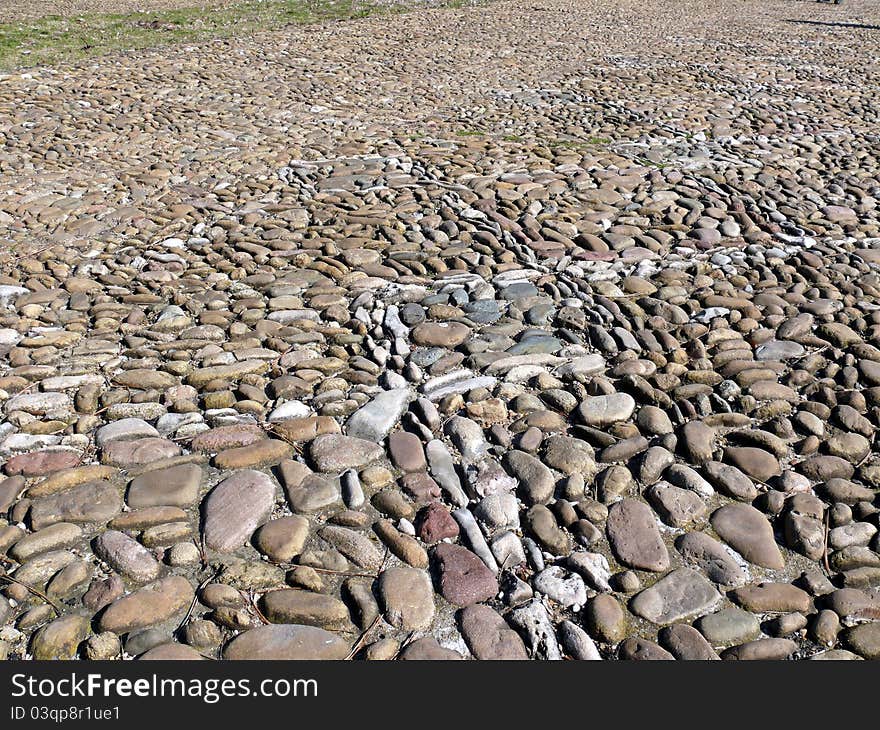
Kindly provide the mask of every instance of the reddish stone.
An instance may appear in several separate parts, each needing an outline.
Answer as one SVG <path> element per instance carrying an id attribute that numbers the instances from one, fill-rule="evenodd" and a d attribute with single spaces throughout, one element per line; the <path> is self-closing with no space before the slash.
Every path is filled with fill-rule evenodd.
<path id="1" fill-rule="evenodd" d="M 196 435 L 191 442 L 192 451 L 209 452 L 218 452 L 230 449 L 244 447 L 266 438 L 266 434 L 259 426 L 242 424 L 214 428 Z"/>
<path id="2" fill-rule="evenodd" d="M 417 501 L 422 502 L 432 501 L 441 497 L 441 491 L 439 485 L 425 472 L 413 473 L 404 475 L 400 480 L 401 486 L 405 492 Z"/>
<path id="3" fill-rule="evenodd" d="M 80 456 L 77 452 L 69 450 L 44 450 L 13 456 L 6 462 L 5 470 L 8 475 L 21 475 L 27 477 L 41 476 L 76 466 L 80 461 Z"/>
<path id="4" fill-rule="evenodd" d="M 425 544 L 432 544 L 447 538 L 457 538 L 459 534 L 459 527 L 447 509 L 438 502 L 433 502 L 418 512 L 416 520 L 416 527 L 418 536 Z"/>
<path id="5" fill-rule="evenodd" d="M 92 611 L 96 612 L 108 605 L 124 594 L 124 585 L 120 576 L 114 573 L 107 578 L 102 580 L 97 578 L 92 581 L 88 590 L 83 597 L 83 604 Z"/>
<path id="6" fill-rule="evenodd" d="M 433 555 L 436 565 L 440 594 L 453 605 L 464 607 L 491 599 L 497 594 L 499 587 L 496 577 L 477 555 L 462 546 L 442 542 L 434 550 Z"/>
<path id="7" fill-rule="evenodd" d="M 558 259 L 565 253 L 565 249 L 563 245 L 553 241 L 530 241 L 529 246 L 535 253 L 544 257 Z"/>
<path id="8" fill-rule="evenodd" d="M 609 251 L 605 252 L 591 251 L 583 249 L 575 251 L 574 258 L 590 261 L 615 261 L 618 257 L 618 253 Z"/>
<path id="9" fill-rule="evenodd" d="M 182 450 L 176 443 L 162 438 L 149 437 L 130 441 L 115 441 L 106 445 L 103 450 L 102 459 L 103 463 L 124 468 L 141 465 L 180 455 Z"/>

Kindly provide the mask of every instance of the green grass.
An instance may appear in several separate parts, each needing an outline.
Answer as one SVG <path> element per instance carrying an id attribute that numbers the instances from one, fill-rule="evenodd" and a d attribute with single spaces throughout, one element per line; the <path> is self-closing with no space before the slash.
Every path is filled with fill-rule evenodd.
<path id="1" fill-rule="evenodd" d="M 400 4 L 378 5 L 368 0 L 246 0 L 235 5 L 121 14 L 86 14 L 72 17 L 48 16 L 39 19 L 12 23 L 0 23 L 0 71 L 9 71 L 17 68 L 44 65 L 55 66 L 80 59 L 97 56 L 116 50 L 131 50 L 246 35 L 263 30 L 281 29 L 287 25 L 351 19 L 401 12 L 411 8 L 400 0 Z M 460 7 L 465 4 L 462 0 L 440 1 L 443 7 Z"/>

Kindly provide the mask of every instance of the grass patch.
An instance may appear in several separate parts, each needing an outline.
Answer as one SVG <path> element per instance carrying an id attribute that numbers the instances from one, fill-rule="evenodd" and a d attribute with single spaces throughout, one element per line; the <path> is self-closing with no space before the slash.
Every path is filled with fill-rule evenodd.
<path id="1" fill-rule="evenodd" d="M 32 20 L 0 24 L 0 71 L 9 71 L 17 68 L 44 65 L 53 66 L 118 50 L 133 50 L 182 43 L 243 36 L 265 30 L 279 29 L 292 24 L 304 24 L 369 17 L 376 15 L 402 12 L 413 7 L 403 2 L 379 5 L 367 0 L 248 0 L 229 6 L 191 8 L 120 14 L 88 14 L 66 17 L 54 15 Z M 441 1 L 440 7 L 462 7 L 461 0 Z"/>

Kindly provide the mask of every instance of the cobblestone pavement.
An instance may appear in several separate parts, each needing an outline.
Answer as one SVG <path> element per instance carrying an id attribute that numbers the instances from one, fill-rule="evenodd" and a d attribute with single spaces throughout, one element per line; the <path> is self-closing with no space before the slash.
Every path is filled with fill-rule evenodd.
<path id="1" fill-rule="evenodd" d="M 879 462 L 873 440 L 880 421 L 880 275 L 878 77 L 879 8 L 868 2 L 707 2 L 698 10 L 673 0 L 573 2 L 541 0 L 404 14 L 266 32 L 252 37 L 120 54 L 0 76 L 0 403 L 2 581 L 0 651 L 15 658 L 437 658 L 632 659 L 875 658 L 880 656 Z"/>

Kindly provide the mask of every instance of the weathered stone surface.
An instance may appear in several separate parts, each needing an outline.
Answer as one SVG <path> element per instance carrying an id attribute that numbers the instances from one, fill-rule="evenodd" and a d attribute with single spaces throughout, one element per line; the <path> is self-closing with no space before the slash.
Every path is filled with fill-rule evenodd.
<path id="1" fill-rule="evenodd" d="M 597 428 L 603 428 L 628 419 L 632 415 L 636 404 L 634 399 L 628 393 L 616 393 L 611 395 L 591 397 L 578 407 L 578 415 L 584 424 Z"/>
<path id="2" fill-rule="evenodd" d="M 206 657 L 199 653 L 195 648 L 181 644 L 175 643 L 166 643 L 152 648 L 138 656 L 138 660 L 169 661 L 199 661 L 206 660 Z"/>
<path id="3" fill-rule="evenodd" d="M 731 599 L 747 610 L 754 612 L 809 612 L 811 604 L 810 597 L 806 592 L 795 586 L 783 583 L 761 583 L 757 585 L 751 585 L 736 589 L 730 595 Z"/>
<path id="4" fill-rule="evenodd" d="M 437 571 L 439 592 L 448 601 L 454 605 L 464 607 L 491 599 L 498 591 L 498 583 L 495 576 L 475 554 L 463 547 L 456 545 L 442 543 L 434 549 L 432 556 Z"/>
<path id="5" fill-rule="evenodd" d="M 705 522 L 708 515 L 708 509 L 704 501 L 693 491 L 677 487 L 664 482 L 659 482 L 646 490 L 646 495 L 654 508 L 666 524 L 678 528 L 685 528 L 691 525 L 698 525 Z"/>
<path id="6" fill-rule="evenodd" d="M 846 630 L 844 634 L 844 638 L 847 645 L 855 653 L 865 659 L 876 659 L 880 658 L 880 622 L 869 622 L 852 627 Z"/>
<path id="7" fill-rule="evenodd" d="M 621 660 L 637 661 L 673 660 L 674 656 L 657 644 L 651 641 L 642 638 L 630 637 L 621 643 L 618 649 L 618 655 Z"/>
<path id="8" fill-rule="evenodd" d="M 99 448 L 103 448 L 113 441 L 138 439 L 152 437 L 159 437 L 159 432 L 152 426 L 144 420 L 136 418 L 124 418 L 112 422 L 98 429 L 95 435 L 95 443 Z"/>
<path id="9" fill-rule="evenodd" d="M 224 658 L 235 660 L 339 660 L 347 656 L 349 649 L 348 644 L 341 638 L 333 633 L 317 627 L 291 624 L 284 625 L 267 625 L 251 629 L 240 634 L 227 645 L 223 653 Z"/>
<path id="10" fill-rule="evenodd" d="M 555 486 L 555 480 L 551 471 L 538 459 L 526 453 L 516 450 L 505 453 L 503 462 L 504 466 L 519 482 L 519 491 L 524 501 L 528 504 L 546 503 L 552 498 Z"/>
<path id="11" fill-rule="evenodd" d="M 724 452 L 725 460 L 759 482 L 767 482 L 773 477 L 781 474 L 781 468 L 776 457 L 760 448 L 752 447 L 727 447 Z"/>
<path id="12" fill-rule="evenodd" d="M 227 470 L 273 466 L 290 456 L 292 452 L 291 446 L 285 442 L 277 439 L 264 439 L 253 444 L 236 448 L 228 449 L 220 452 L 214 458 L 214 466 L 220 469 Z"/>
<path id="13" fill-rule="evenodd" d="M 171 506 L 188 507 L 198 500 L 202 477 L 202 469 L 196 464 L 183 464 L 170 468 L 151 471 L 135 478 L 129 485 L 126 501 L 130 507 L 139 508 L 163 505 Z"/>
<path id="14" fill-rule="evenodd" d="M 609 511 L 606 527 L 609 542 L 617 560 L 628 567 L 657 572 L 664 572 L 669 566 L 669 554 L 662 540 L 652 512 L 645 504 L 631 499 L 627 499 L 612 505 Z"/>
<path id="15" fill-rule="evenodd" d="M 744 643 L 756 638 L 760 633 L 760 624 L 758 620 L 753 614 L 735 607 L 729 607 L 715 613 L 704 616 L 695 621 L 694 625 L 712 646 L 723 647 Z"/>
<path id="16" fill-rule="evenodd" d="M 142 583 L 156 579 L 159 575 L 161 567 L 149 551 L 135 540 L 121 532 L 114 530 L 108 530 L 97 537 L 94 542 L 94 551 L 97 556 L 109 564 L 112 568 L 135 582 Z"/>
<path id="17" fill-rule="evenodd" d="M 243 447 L 255 444 L 267 438 L 263 430 L 254 425 L 239 424 L 214 428 L 200 433 L 193 438 L 191 445 L 192 451 L 216 452 Z"/>
<path id="18" fill-rule="evenodd" d="M 876 10 L 863 0 L 847 0 L 842 10 L 808 4 L 721 0 L 682 9 L 671 1 L 477 5 L 466 9 L 418 7 L 257 35 L 224 31 L 275 11 L 263 2 L 191 11 L 185 44 L 161 21 L 135 30 L 163 45 L 108 54 L 93 44 L 43 57 L 25 36 L 39 32 L 47 6 L 86 39 L 96 29 L 95 0 L 26 3 L 1 0 L 3 23 L 17 29 L 22 68 L 2 75 L 0 254 L 0 550 L 8 576 L 0 602 L 0 657 L 19 662 L 33 655 L 184 660 L 228 654 L 382 659 L 458 659 L 467 656 L 549 659 L 718 659 L 699 627 L 729 659 L 873 657 L 874 624 L 880 622 L 880 537 L 878 531 L 880 392 L 880 221 L 875 72 Z M 201 586 L 198 604 L 183 587 L 166 601 L 141 588 L 165 576 Z M 114 0 L 113 13 L 159 10 L 180 0 Z M 266 489 L 230 487 L 242 469 Z M 116 610 L 120 635 L 100 629 Z M 827 27 L 843 11 L 851 28 Z M 706 609 L 715 590 L 730 599 Z"/>
<path id="19" fill-rule="evenodd" d="M 475 658 L 483 660 L 523 660 L 529 658 L 522 640 L 516 632 L 512 630 L 500 615 L 488 606 L 477 604 L 465 608 L 459 612 L 458 618 L 463 636 L 471 652 Z"/>
<path id="20" fill-rule="evenodd" d="M 188 609 L 194 594 L 193 588 L 187 579 L 181 576 L 173 576 L 158 580 L 134 591 L 110 604 L 100 616 L 99 625 L 100 630 L 121 634 L 163 623 Z"/>
<path id="21" fill-rule="evenodd" d="M 641 592 L 632 600 L 631 608 L 634 613 L 656 624 L 663 625 L 680 621 L 707 612 L 719 602 L 721 597 L 712 584 L 696 571 L 686 568 L 679 568 L 666 575 L 649 588 Z"/>
<path id="22" fill-rule="evenodd" d="M 319 530 L 319 536 L 335 547 L 338 551 L 363 568 L 375 569 L 379 568 L 382 562 L 382 555 L 374 541 L 359 532 L 343 527 L 328 525 Z"/>
<path id="23" fill-rule="evenodd" d="M 281 479 L 291 508 L 297 513 L 311 513 L 334 504 L 340 500 L 340 490 L 334 481 L 314 473 L 304 465 L 298 462 L 287 460 L 281 463 L 279 469 Z"/>
<path id="24" fill-rule="evenodd" d="M 413 342 L 418 345 L 452 348 L 462 343 L 471 333 L 470 328 L 463 324 L 452 322 L 426 322 L 418 325 L 413 329 L 411 334 Z"/>
<path id="25" fill-rule="evenodd" d="M 708 461 L 703 467 L 707 478 L 717 490 L 726 496 L 745 502 L 752 502 L 758 495 L 758 489 L 748 476 L 734 466 L 715 461 Z"/>
<path id="26" fill-rule="evenodd" d="M 406 631 L 427 630 L 431 625 L 435 614 L 434 593 L 429 576 L 424 570 L 408 567 L 392 567 L 382 572 L 379 582 L 379 592 L 384 608 L 385 618 L 391 625 Z"/>
<path id="27" fill-rule="evenodd" d="M 399 656 L 400 660 L 424 660 L 439 661 L 460 660 L 463 658 L 459 653 L 452 649 L 441 646 L 435 637 L 424 637 L 415 641 L 405 647 L 401 652 Z"/>
<path id="28" fill-rule="evenodd" d="M 83 536 L 83 530 L 78 525 L 60 522 L 24 536 L 17 540 L 8 552 L 11 557 L 20 562 L 24 562 L 35 556 L 52 550 L 56 550 L 74 545 Z"/>
<path id="29" fill-rule="evenodd" d="M 268 592 L 261 599 L 263 613 L 270 622 L 282 624 L 298 624 L 316 626 L 326 629 L 338 629 L 346 627 L 350 622 L 348 609 L 343 602 L 336 598 L 305 590 L 283 589 Z"/>
<path id="30" fill-rule="evenodd" d="M 610 644 L 614 644 L 623 639 L 626 631 L 626 621 L 624 609 L 614 597 L 608 594 L 600 594 L 589 601 L 584 612 L 585 624 L 591 636 L 598 641 Z"/>
<path id="31" fill-rule="evenodd" d="M 276 487 L 272 479 L 260 472 L 252 470 L 239 471 L 228 477 L 214 488 L 208 495 L 203 504 L 203 532 L 206 545 L 211 548 L 223 552 L 231 552 L 246 543 L 259 525 L 263 523 L 269 515 L 274 505 L 276 492 Z"/>
<path id="32" fill-rule="evenodd" d="M 182 448 L 173 442 L 162 438 L 149 437 L 132 440 L 119 440 L 110 442 L 102 451 L 102 462 L 109 465 L 125 468 L 141 466 L 164 459 L 180 455 Z"/>
<path id="33" fill-rule="evenodd" d="M 310 445 L 309 454 L 319 472 L 339 473 L 351 468 L 361 468 L 384 457 L 384 450 L 375 443 L 367 440 L 335 434 L 328 434 L 317 437 Z"/>
<path id="34" fill-rule="evenodd" d="M 401 388 L 385 391 L 377 395 L 368 403 L 350 416 L 345 425 L 345 431 L 348 436 L 375 442 L 380 442 L 386 437 L 405 411 L 414 396 L 408 388 Z"/>
<path id="35" fill-rule="evenodd" d="M 13 476 L 18 475 L 29 477 L 42 476 L 66 469 L 72 468 L 80 462 L 81 457 L 76 451 L 65 449 L 51 449 L 10 457 L 4 467 L 5 474 Z"/>
<path id="36" fill-rule="evenodd" d="M 340 427 L 336 420 L 328 416 L 316 416 L 314 417 L 302 417 L 286 419 L 275 424 L 272 429 L 282 440 L 289 442 L 304 442 L 313 440 L 319 436 L 329 434 L 340 434 Z"/>
<path id="37" fill-rule="evenodd" d="M 309 535 L 309 523 L 307 519 L 297 515 L 292 515 L 271 520 L 263 524 L 256 532 L 254 539 L 255 546 L 273 562 L 290 562 L 302 552 Z"/>
<path id="38" fill-rule="evenodd" d="M 725 660 L 748 660 L 779 661 L 787 658 L 797 650 L 797 644 L 790 639 L 778 638 L 767 638 L 745 643 L 725 650 L 720 657 Z"/>
<path id="39" fill-rule="evenodd" d="M 678 660 L 701 661 L 717 660 L 721 659 L 699 631 L 686 624 L 675 624 L 659 630 L 658 637 L 659 643 Z"/>
<path id="40" fill-rule="evenodd" d="M 31 653 L 36 660 L 75 660 L 79 646 L 86 638 L 90 631 L 90 623 L 87 617 L 74 614 L 57 618 L 39 630 L 34 636 L 31 646 Z"/>
<path id="41" fill-rule="evenodd" d="M 711 515 L 711 524 L 717 534 L 748 561 L 760 566 L 772 569 L 780 569 L 784 567 L 784 560 L 775 541 L 771 525 L 759 511 L 749 505 L 733 503 L 720 508 Z"/>
<path id="42" fill-rule="evenodd" d="M 111 484 L 104 482 L 90 482 L 59 493 L 37 499 L 32 504 L 29 514 L 31 525 L 36 530 L 58 522 L 89 523 L 105 523 L 121 512 L 123 505 L 120 490 Z"/>
<path id="43" fill-rule="evenodd" d="M 703 570 L 712 581 L 721 585 L 735 587 L 740 586 L 747 582 L 748 578 L 747 574 L 725 546 L 707 534 L 700 532 L 689 532 L 676 539 L 675 544 L 676 548 L 685 560 Z"/>

